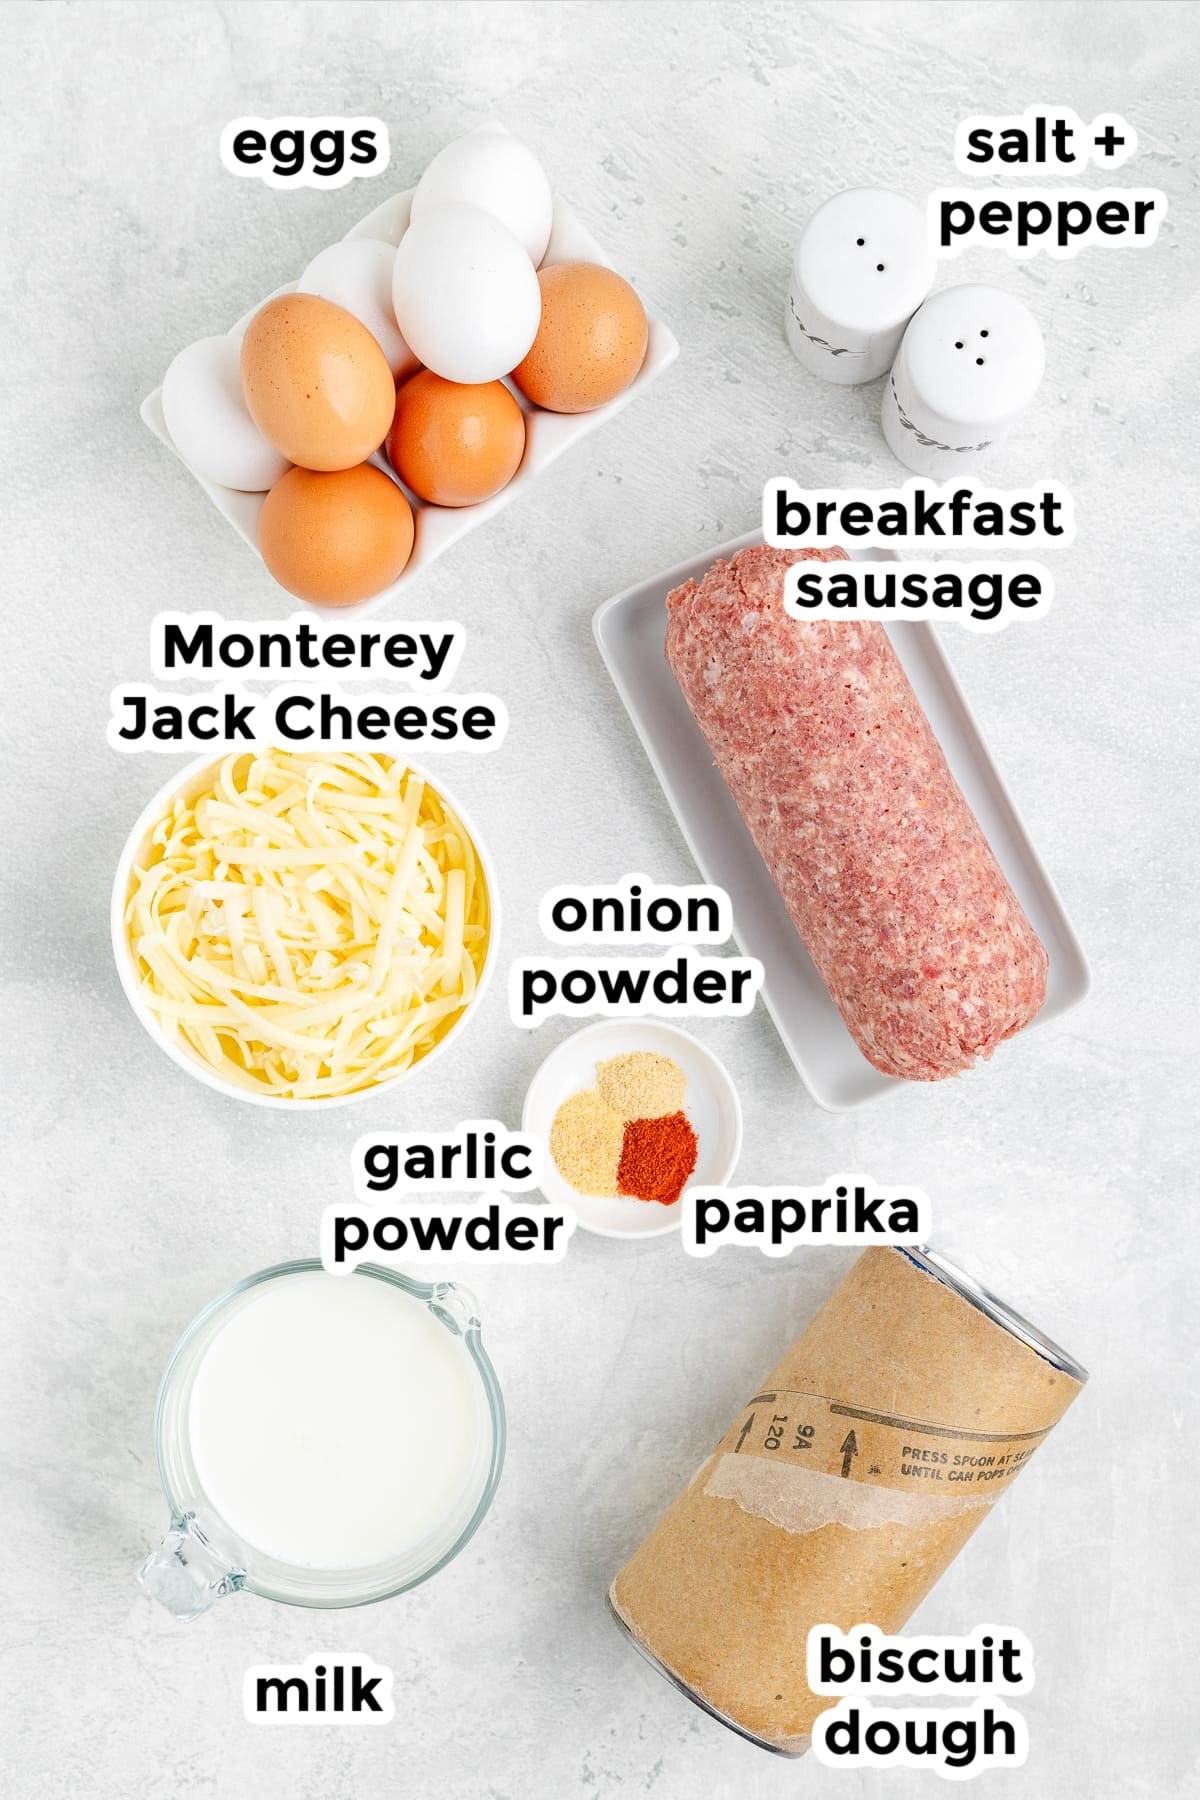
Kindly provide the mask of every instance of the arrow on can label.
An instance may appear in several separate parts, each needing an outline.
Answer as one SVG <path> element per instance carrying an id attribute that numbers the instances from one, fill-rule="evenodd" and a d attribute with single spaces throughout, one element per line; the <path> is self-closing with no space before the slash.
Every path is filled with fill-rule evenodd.
<path id="1" fill-rule="evenodd" d="M 853 1459 L 858 1453 L 858 1447 L 856 1435 L 852 1428 L 848 1433 L 840 1448 L 842 1459 L 841 1475 L 844 1479 L 849 1477 Z"/>
<path id="2" fill-rule="evenodd" d="M 755 1414 L 752 1412 L 746 1421 L 739 1436 L 735 1449 L 735 1454 L 740 1450 L 754 1423 Z"/>

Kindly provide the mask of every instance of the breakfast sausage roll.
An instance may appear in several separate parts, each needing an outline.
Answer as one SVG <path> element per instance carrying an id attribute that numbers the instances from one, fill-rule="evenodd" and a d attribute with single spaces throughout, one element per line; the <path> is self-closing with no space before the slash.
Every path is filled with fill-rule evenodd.
<path id="1" fill-rule="evenodd" d="M 883 628 L 875 623 L 794 620 L 783 609 L 783 572 L 796 559 L 842 560 L 845 552 L 787 551 L 753 546 L 710 568 L 700 585 L 690 580 L 668 595 L 667 660 L 810 955 L 858 1046 L 875 1067 L 892 1076 L 931 1082 L 961 1072 L 1034 1019 L 1045 998 L 1047 953 L 1026 918 L 961 792 Z"/>

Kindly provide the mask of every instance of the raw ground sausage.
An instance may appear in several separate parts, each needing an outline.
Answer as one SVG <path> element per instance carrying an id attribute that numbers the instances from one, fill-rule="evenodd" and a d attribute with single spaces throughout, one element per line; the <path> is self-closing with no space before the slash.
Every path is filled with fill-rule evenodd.
<path id="1" fill-rule="evenodd" d="M 885 1074 L 928 1082 L 959 1073 L 1031 1021 L 1044 1001 L 1048 958 L 964 798 L 882 626 L 872 623 L 793 620 L 782 607 L 783 571 L 797 559 L 843 560 L 846 553 L 749 548 L 710 568 L 700 585 L 691 580 L 668 595 L 667 660 L 807 949 L 863 1055 Z"/>

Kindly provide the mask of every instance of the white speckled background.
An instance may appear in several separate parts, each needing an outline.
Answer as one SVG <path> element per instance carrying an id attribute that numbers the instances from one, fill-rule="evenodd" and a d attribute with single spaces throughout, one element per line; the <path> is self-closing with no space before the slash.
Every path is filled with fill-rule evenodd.
<path id="1" fill-rule="evenodd" d="M 1187 1187 L 1193 1161 L 1196 624 L 1184 577 L 1195 555 L 1198 13 L 1191 4 L 7 5 L 3 15 L 4 732 L 7 1286 L 3 1308 L 3 1786 L 14 1797 L 471 1800 L 928 1795 L 934 1776 L 851 1774 L 770 1760 L 705 1719 L 628 1650 L 602 1608 L 609 1577 L 851 1259 L 847 1251 L 687 1262 L 674 1239 L 637 1247 L 579 1237 L 564 1267 L 474 1276 L 511 1414 L 511 1458 L 490 1523 L 453 1568 L 410 1597 L 363 1613 L 320 1617 L 241 1598 L 182 1628 L 137 1594 L 132 1571 L 166 1523 L 151 1454 L 153 1390 L 175 1337 L 201 1303 L 256 1266 L 313 1250 L 320 1205 L 348 1191 L 349 1144 L 366 1125 L 442 1127 L 490 1111 L 516 1121 L 529 1072 L 565 1027 L 524 1038 L 507 1024 L 502 981 L 461 1047 L 388 1101 L 306 1122 L 226 1103 L 174 1070 L 131 1018 L 109 962 L 108 883 L 126 829 L 171 764 L 105 750 L 109 686 L 147 675 L 147 624 L 159 605 L 280 618 L 290 606 L 136 415 L 178 346 L 226 325 L 480 117 L 498 113 L 538 149 L 564 193 L 682 341 L 683 356 L 659 386 L 438 565 L 412 599 L 424 617 L 463 617 L 472 630 L 459 684 L 495 686 L 514 716 L 502 753 L 444 763 L 499 855 L 509 954 L 536 949 L 536 896 L 563 879 L 692 875 L 680 838 L 594 651 L 588 621 L 599 599 L 754 523 L 762 478 L 785 470 L 813 485 L 892 483 L 899 473 L 877 431 L 878 389 L 823 388 L 797 369 L 779 329 L 789 249 L 809 209 L 836 187 L 889 182 L 919 195 L 952 179 L 952 131 L 961 115 L 1051 101 L 1129 117 L 1142 151 L 1114 180 L 1164 187 L 1172 209 L 1154 250 L 1090 250 L 1066 264 L 974 253 L 941 280 L 994 277 L 1028 299 L 1049 336 L 1048 377 L 1029 425 L 988 472 L 1002 486 L 1053 473 L 1076 495 L 1081 539 L 1054 559 L 1060 592 L 1050 616 L 991 639 L 945 630 L 950 655 L 1095 963 L 1094 995 L 1069 1021 L 1011 1045 L 978 1077 L 834 1118 L 808 1103 L 764 1014 L 708 1032 L 746 1100 L 745 1179 L 818 1181 L 837 1166 L 922 1185 L 937 1203 L 937 1240 L 1079 1354 L 1095 1377 L 1074 1412 L 917 1616 L 926 1631 L 1010 1621 L 1031 1635 L 1039 1661 L 1026 1770 L 982 1777 L 974 1793 L 1034 1800 L 1129 1800 L 1196 1793 L 1195 1574 L 1178 1541 L 1195 1504 L 1195 1241 Z M 284 195 L 223 173 L 216 137 L 237 113 L 379 112 L 391 125 L 393 169 L 378 182 Z M 256 1730 L 240 1717 L 245 1667 L 356 1648 L 395 1668 L 398 1717 L 389 1729 Z"/>

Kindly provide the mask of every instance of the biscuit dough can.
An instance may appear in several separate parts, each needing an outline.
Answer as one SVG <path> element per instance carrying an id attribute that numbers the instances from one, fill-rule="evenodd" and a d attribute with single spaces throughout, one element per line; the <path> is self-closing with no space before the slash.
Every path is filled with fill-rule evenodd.
<path id="1" fill-rule="evenodd" d="M 816 1717 L 833 1702 L 810 1691 L 805 1676 L 808 1631 L 817 1624 L 899 1630 L 1074 1400 L 1088 1377 L 1071 1357 L 939 1255 L 924 1249 L 874 1248 L 865 1252 L 745 1407 L 615 1580 L 610 1591 L 611 1610 L 644 1654 L 695 1703 L 759 1746 L 788 1756 L 806 1751 Z"/>

